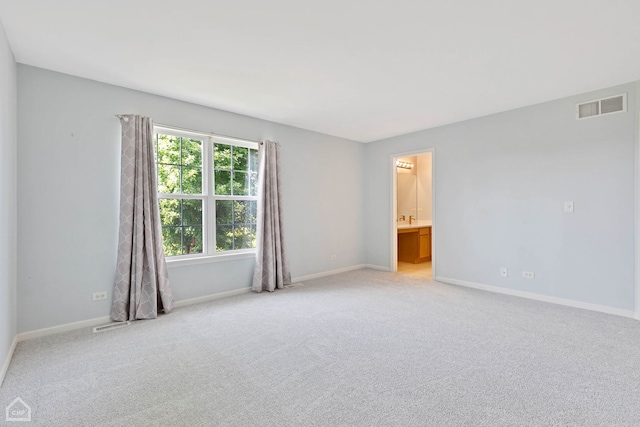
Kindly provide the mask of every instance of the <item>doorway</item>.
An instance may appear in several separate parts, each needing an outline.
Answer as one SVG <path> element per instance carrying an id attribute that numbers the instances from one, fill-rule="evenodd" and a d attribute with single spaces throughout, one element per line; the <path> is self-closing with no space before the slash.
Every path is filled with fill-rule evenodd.
<path id="1" fill-rule="evenodd" d="M 396 154 L 391 157 L 392 181 L 391 249 L 391 270 L 399 273 L 427 279 L 435 278 L 435 258 L 434 229 L 435 211 L 434 207 L 435 195 L 434 187 L 435 169 L 435 149 L 429 149 L 415 152 Z"/>

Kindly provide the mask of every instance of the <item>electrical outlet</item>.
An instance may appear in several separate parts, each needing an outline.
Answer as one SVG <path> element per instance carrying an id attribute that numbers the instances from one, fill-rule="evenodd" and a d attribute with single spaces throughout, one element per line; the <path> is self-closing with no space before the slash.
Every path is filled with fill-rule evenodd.
<path id="1" fill-rule="evenodd" d="M 93 301 L 106 300 L 107 298 L 107 292 L 97 292 L 92 294 Z"/>
<path id="2" fill-rule="evenodd" d="M 534 272 L 531 272 L 523 271 L 522 275 L 524 278 L 533 279 L 535 276 Z"/>
<path id="3" fill-rule="evenodd" d="M 508 269 L 506 267 L 502 267 L 501 269 L 500 267 L 500 277 L 508 277 Z"/>
<path id="4" fill-rule="evenodd" d="M 338 258 L 337 257 L 336 255 L 331 255 L 331 260 L 334 261 Z"/>

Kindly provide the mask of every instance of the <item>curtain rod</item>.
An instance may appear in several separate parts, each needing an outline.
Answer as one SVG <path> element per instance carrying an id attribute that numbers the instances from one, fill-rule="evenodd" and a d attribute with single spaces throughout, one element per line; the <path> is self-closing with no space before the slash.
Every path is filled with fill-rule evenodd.
<path id="1" fill-rule="evenodd" d="M 262 144 L 262 141 L 259 141 L 236 137 L 213 133 L 213 132 L 200 131 L 178 127 L 170 125 L 166 125 L 159 123 L 153 122 L 154 126 L 157 126 L 163 128 L 172 129 L 185 132 L 191 133 L 195 133 L 208 135 L 213 137 L 230 139 Z M 116 114 L 115 116 L 128 122 L 130 120 L 124 115 Z"/>

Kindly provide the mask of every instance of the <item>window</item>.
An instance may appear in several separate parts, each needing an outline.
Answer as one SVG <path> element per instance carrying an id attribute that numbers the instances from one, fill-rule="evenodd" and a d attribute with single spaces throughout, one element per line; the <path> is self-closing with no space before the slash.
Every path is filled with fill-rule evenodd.
<path id="1" fill-rule="evenodd" d="M 253 252 L 256 244 L 257 176 L 257 143 L 161 127 L 155 127 L 155 154 L 158 178 L 158 194 L 165 256 L 177 259 L 208 256 L 226 253 Z"/>

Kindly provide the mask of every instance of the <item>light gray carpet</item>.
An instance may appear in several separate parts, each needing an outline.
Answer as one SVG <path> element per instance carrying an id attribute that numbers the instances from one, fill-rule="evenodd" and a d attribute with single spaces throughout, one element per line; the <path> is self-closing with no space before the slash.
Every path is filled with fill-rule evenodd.
<path id="1" fill-rule="evenodd" d="M 33 425 L 60 426 L 202 426 L 420 426 L 465 425 L 471 426 L 640 425 L 640 322 L 618 317 L 426 281 L 419 278 L 369 270 L 362 270 L 306 282 L 305 286 L 269 293 L 243 295 L 179 309 L 154 321 L 142 321 L 123 329 L 97 334 L 82 330 L 19 343 L 0 395 L 0 409 L 4 421 L 4 407 L 19 395 L 33 410 Z"/>

